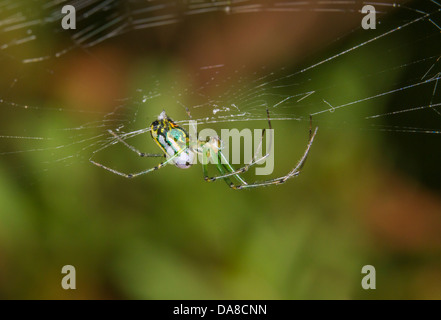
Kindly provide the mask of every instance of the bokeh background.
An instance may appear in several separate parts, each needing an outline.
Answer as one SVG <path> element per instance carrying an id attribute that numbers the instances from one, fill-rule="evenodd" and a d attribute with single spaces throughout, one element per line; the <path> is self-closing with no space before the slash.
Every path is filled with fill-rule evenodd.
<path id="1" fill-rule="evenodd" d="M 240 70 L 240 76 L 251 81 L 264 65 L 266 72 L 283 69 L 289 75 L 373 36 L 362 30 L 353 31 L 360 23 L 361 14 L 333 15 L 326 12 L 305 10 L 300 13 L 286 12 L 227 15 L 223 11 L 194 16 L 182 15 L 177 23 L 130 32 L 89 47 L 75 48 L 59 58 L 51 57 L 39 63 L 22 63 L 22 59 L 69 47 L 72 31 L 54 29 L 53 25 L 39 23 L 38 41 L 1 49 L 0 158 L 0 299 L 441 299 L 441 264 L 440 135 L 411 132 L 385 131 L 367 126 L 364 113 L 383 114 L 394 110 L 409 96 L 389 95 L 381 103 L 377 101 L 319 116 L 313 119 L 319 131 L 302 174 L 280 186 L 241 191 L 230 190 L 223 182 L 204 183 L 200 164 L 186 171 L 171 166 L 133 180 L 123 179 L 88 163 L 93 149 L 85 149 L 79 157 L 68 158 L 77 151 L 75 142 L 88 137 L 67 129 L 102 122 L 106 115 L 117 108 L 120 115 L 131 118 L 138 88 L 146 92 L 155 80 L 163 87 L 179 91 L 191 84 L 182 82 L 181 73 L 190 74 L 195 88 L 206 79 L 198 77 L 200 67 L 224 64 L 219 87 L 213 88 L 213 94 L 228 90 L 239 91 L 238 81 L 228 82 L 228 76 Z M 415 29 L 384 45 L 373 46 L 346 59 L 339 59 L 310 75 L 319 91 L 335 83 L 340 84 L 326 92 L 326 98 L 335 101 L 368 96 L 373 86 L 383 92 L 404 85 L 410 68 L 388 68 L 388 61 L 402 67 L 415 60 L 414 55 L 426 49 L 412 39 L 421 39 L 421 30 Z M 309 126 L 308 114 L 320 109 L 291 111 L 302 121 L 272 121 L 275 132 L 275 177 L 290 171 L 302 154 L 307 143 Z M 130 172 L 157 165 L 156 159 L 140 159 L 123 147 L 116 145 L 96 155 L 96 160 L 123 171 Z M 137 119 L 148 126 L 164 107 L 175 120 L 186 120 L 184 109 L 164 95 L 157 104 L 148 104 Z M 417 112 L 405 115 L 421 128 L 439 128 L 440 118 L 435 112 Z M 61 268 L 68 264 L 76 267 L 77 290 L 63 290 Z M 208 125 L 217 130 L 224 128 L 263 128 L 266 121 L 220 122 Z M 368 264 L 376 267 L 376 290 L 363 290 L 361 268 Z M 158 152 L 147 132 L 129 141 L 145 152 Z M 373 58 L 384 72 L 381 76 L 367 77 Z M 14 31 L 0 32 L 1 43 L 10 43 L 15 39 Z M 198 118 L 211 115 L 210 108 L 193 108 L 194 116 Z M 421 97 L 432 97 L 426 91 L 415 91 L 416 105 L 425 105 Z M 38 2 L 30 1 L 27 10 L 37 12 L 43 10 Z M 40 141 L 5 136 L 51 137 Z M 104 133 L 98 125 L 92 125 L 90 135 Z M 184 103 L 191 107 L 200 102 L 189 98 Z M 245 176 L 250 181 L 260 179 L 251 172 Z M 391 21 L 405 21 L 397 14 L 390 16 Z M 430 50 L 440 50 L 439 43 L 433 41 Z M 389 48 L 395 48 L 392 54 L 382 57 Z M 60 151 L 69 161 L 60 161 Z"/>

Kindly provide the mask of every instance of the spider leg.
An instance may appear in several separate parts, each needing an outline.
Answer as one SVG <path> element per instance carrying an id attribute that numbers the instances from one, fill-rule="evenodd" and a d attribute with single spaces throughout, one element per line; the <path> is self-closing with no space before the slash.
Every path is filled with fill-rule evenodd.
<path id="1" fill-rule="evenodd" d="M 303 155 L 294 168 L 287 175 L 277 178 L 255 183 L 243 185 L 229 185 L 233 189 L 241 189 L 259 187 L 271 185 L 276 185 L 284 183 L 289 179 L 300 174 L 301 170 L 304 165 L 313 142 L 318 130 L 318 127 L 316 127 L 312 134 L 309 139 L 308 144 Z"/>
<path id="2" fill-rule="evenodd" d="M 218 163 L 218 171 L 220 172 L 221 176 L 216 177 L 216 179 L 212 180 L 209 179 L 211 178 L 203 178 L 207 181 L 214 181 L 221 178 L 230 186 L 235 184 L 229 179 L 230 176 L 234 176 L 234 178 L 238 180 L 241 184 L 246 185 L 247 185 L 247 183 L 244 179 L 240 177 L 239 173 L 242 173 L 242 171 L 238 171 L 234 169 L 228 161 L 223 153 L 219 150 L 218 153 L 219 160 Z M 226 170 L 224 171 L 220 170 L 220 168 L 224 168 Z M 227 172 L 229 173 L 224 173 Z"/>
<path id="3" fill-rule="evenodd" d="M 135 173 L 131 173 L 127 174 L 105 166 L 104 165 L 89 159 L 90 162 L 95 165 L 113 173 L 126 178 L 132 178 L 149 173 L 153 171 L 155 171 L 163 167 L 171 162 L 182 153 L 185 149 L 183 149 L 165 161 L 152 168 L 139 172 Z"/>
<path id="4" fill-rule="evenodd" d="M 138 150 L 133 146 L 129 144 L 125 141 L 118 135 L 113 131 L 109 129 L 108 132 L 113 136 L 121 143 L 127 147 L 131 150 L 136 153 L 141 157 L 165 157 L 165 155 L 163 154 L 157 154 L 145 153 L 141 152 Z"/>
<path id="5" fill-rule="evenodd" d="M 234 175 L 237 180 L 242 184 L 248 184 L 241 177 L 236 174 L 232 173 L 234 170 L 228 162 L 225 157 L 219 149 L 214 150 L 216 149 L 208 142 L 202 146 L 202 166 L 203 170 L 204 180 L 208 182 L 216 180 L 209 177 L 208 174 L 208 165 L 210 158 L 216 165 L 216 167 L 226 183 L 229 185 L 234 185 L 234 184 L 229 177 Z"/>
<path id="6" fill-rule="evenodd" d="M 224 179 L 231 176 L 235 176 L 241 183 L 247 185 L 247 183 L 238 175 L 248 171 L 250 167 L 261 161 L 265 159 L 269 156 L 269 151 L 263 156 L 262 156 L 256 160 L 257 155 L 261 152 L 264 137 L 265 133 L 265 129 L 263 129 L 259 144 L 250 162 L 244 166 L 239 169 L 235 170 L 229 163 L 225 157 L 220 150 L 218 152 L 220 153 L 220 157 L 222 157 L 222 162 L 228 169 L 228 173 L 224 174 L 221 173 L 221 176 L 208 177 L 205 174 L 204 179 L 207 181 L 215 181 L 219 179 Z M 269 110 L 266 108 L 269 128 L 270 130 L 270 144 L 268 150 L 270 150 L 272 146 L 272 127 L 269 114 Z"/>

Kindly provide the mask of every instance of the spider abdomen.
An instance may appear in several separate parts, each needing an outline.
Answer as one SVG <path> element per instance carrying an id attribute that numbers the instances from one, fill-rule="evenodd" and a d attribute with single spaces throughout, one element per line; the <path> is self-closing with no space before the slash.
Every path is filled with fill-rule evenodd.
<path id="1" fill-rule="evenodd" d="M 172 157 L 179 153 L 173 160 L 173 162 L 178 168 L 185 169 L 189 168 L 193 163 L 194 157 L 194 153 L 188 147 L 188 136 L 185 130 L 177 126 L 176 127 L 167 132 L 167 138 L 163 140 L 165 142 L 164 146 L 168 157 Z"/>
<path id="2" fill-rule="evenodd" d="M 193 163 L 195 154 L 189 147 L 189 138 L 187 132 L 182 128 L 178 126 L 169 118 L 164 113 L 159 117 L 157 121 L 153 122 L 151 126 L 151 133 L 152 137 L 165 154 L 167 158 L 173 158 L 172 163 L 178 167 L 178 168 L 185 169 L 189 168 Z"/>
<path id="3" fill-rule="evenodd" d="M 179 156 L 175 158 L 173 162 L 174 162 L 175 166 L 182 169 L 186 169 L 192 166 L 195 154 L 191 150 L 187 149 L 187 150 L 182 152 Z"/>

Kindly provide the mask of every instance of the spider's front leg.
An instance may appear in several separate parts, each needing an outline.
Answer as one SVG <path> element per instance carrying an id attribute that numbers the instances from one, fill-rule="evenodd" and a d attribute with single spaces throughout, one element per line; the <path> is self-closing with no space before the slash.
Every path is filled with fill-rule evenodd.
<path id="1" fill-rule="evenodd" d="M 277 185 L 285 183 L 289 179 L 299 175 L 305 163 L 313 142 L 318 130 L 317 126 L 313 132 L 310 128 L 310 137 L 306 148 L 303 155 L 296 165 L 287 175 L 277 178 L 249 184 L 245 185 L 229 186 L 235 189 L 240 189 L 260 187 L 272 185 Z"/>
<path id="2" fill-rule="evenodd" d="M 260 162 L 268 157 L 269 153 L 268 149 L 272 149 L 272 139 L 273 141 L 272 132 L 272 128 L 269 111 L 270 110 L 266 109 L 268 125 L 270 134 L 269 142 L 271 143 L 267 146 L 267 152 L 264 156 L 259 155 L 262 150 L 262 145 L 266 130 L 263 128 L 259 144 L 250 162 L 239 169 L 234 169 L 228 161 L 224 155 L 221 150 L 220 142 L 219 138 L 210 138 L 205 145 L 215 152 L 217 156 L 217 163 L 221 163 L 221 166 L 218 165 L 217 168 L 221 175 L 220 176 L 208 177 L 206 170 L 206 166 L 204 166 L 204 177 L 205 181 L 215 181 L 219 179 L 224 179 L 229 186 L 234 189 L 241 189 L 239 188 L 249 185 L 246 181 L 239 176 L 239 175 L 248 171 L 250 167 Z M 233 176 L 239 183 L 239 185 L 236 185 L 228 178 Z"/>
<path id="3" fill-rule="evenodd" d="M 229 177 L 234 177 L 241 184 L 246 184 L 248 183 L 237 174 L 242 171 L 236 171 L 230 164 L 221 150 L 221 145 L 219 137 L 211 137 L 205 142 L 199 142 L 199 152 L 202 156 L 202 164 L 203 170 L 204 180 L 208 182 L 212 182 L 222 178 L 229 186 L 233 186 L 234 184 Z M 220 176 L 209 177 L 208 173 L 208 164 L 210 163 L 215 164 Z"/>

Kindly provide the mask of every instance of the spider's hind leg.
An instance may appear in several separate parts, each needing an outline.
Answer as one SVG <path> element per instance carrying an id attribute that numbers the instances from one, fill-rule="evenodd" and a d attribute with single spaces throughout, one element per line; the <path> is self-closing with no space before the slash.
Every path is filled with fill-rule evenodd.
<path id="1" fill-rule="evenodd" d="M 131 150 L 136 153 L 141 157 L 165 157 L 165 154 L 157 154 L 145 153 L 141 152 L 133 146 L 129 144 L 125 141 L 118 135 L 113 131 L 109 129 L 108 132 L 114 137 L 121 143 L 127 147 Z"/>

